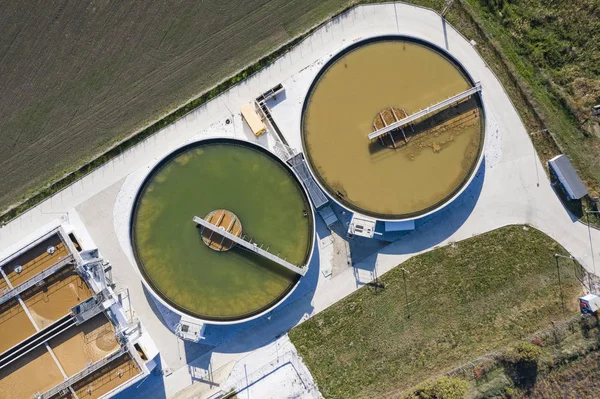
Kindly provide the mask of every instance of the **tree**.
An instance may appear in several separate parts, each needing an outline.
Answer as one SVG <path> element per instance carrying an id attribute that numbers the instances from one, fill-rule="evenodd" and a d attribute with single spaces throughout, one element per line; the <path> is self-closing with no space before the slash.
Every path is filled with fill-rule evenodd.
<path id="1" fill-rule="evenodd" d="M 507 360 L 513 363 L 537 363 L 542 354 L 542 350 L 540 347 L 529 342 L 521 342 L 516 345 L 514 349 L 508 353 Z"/>

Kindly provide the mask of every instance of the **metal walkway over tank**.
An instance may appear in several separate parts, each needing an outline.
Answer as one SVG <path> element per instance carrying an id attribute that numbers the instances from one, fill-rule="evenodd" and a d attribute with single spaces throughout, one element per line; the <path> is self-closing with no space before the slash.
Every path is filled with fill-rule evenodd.
<path id="1" fill-rule="evenodd" d="M 43 283 L 44 279 L 45 279 L 64 267 L 71 264 L 74 264 L 75 262 L 73 255 L 69 255 L 64 259 L 47 269 L 43 271 L 21 284 L 16 287 L 11 289 L 5 294 L 0 297 L 0 305 L 14 298 L 30 288 L 38 284 Z"/>
<path id="2" fill-rule="evenodd" d="M 251 243 L 228 232 L 224 229 L 222 229 L 203 219 L 196 216 L 193 216 L 193 221 L 203 227 L 211 230 L 217 234 L 224 236 L 225 238 L 234 242 L 240 246 L 248 250 L 266 258 L 302 276 L 304 276 L 306 272 L 306 268 L 301 268 L 264 250 L 256 245 Z"/>
<path id="3" fill-rule="evenodd" d="M 306 162 L 302 153 L 298 153 L 289 159 L 287 162 L 294 170 L 306 188 L 313 202 L 315 209 L 319 209 L 328 203 L 328 199 L 313 178 L 308 169 Z"/>
<path id="4" fill-rule="evenodd" d="M 474 87 L 440 102 L 410 115 L 384 127 L 369 134 L 368 139 L 375 139 L 396 129 L 401 128 L 421 118 L 434 112 L 442 110 L 451 106 L 456 103 L 473 95 L 476 93 L 481 91 L 481 85 L 478 81 Z"/>
<path id="5" fill-rule="evenodd" d="M 62 333 L 68 329 L 76 325 L 75 321 L 71 315 L 66 315 L 46 328 L 37 332 L 4 352 L 0 356 L 0 370 L 33 350 L 44 344 L 54 337 Z"/>
<path id="6" fill-rule="evenodd" d="M 127 346 L 121 346 L 117 351 L 101 359 L 75 374 L 70 377 L 56 386 L 43 393 L 37 393 L 33 396 L 37 399 L 48 399 L 59 394 L 91 374 L 92 374 L 116 359 L 127 353 L 132 353 Z"/>
<path id="7" fill-rule="evenodd" d="M 69 328 L 79 325 L 104 311 L 104 302 L 106 294 L 102 291 L 101 293 L 73 307 L 69 313 L 42 330 L 39 331 L 0 354 L 0 370 L 40 346 L 47 343 L 51 339 L 61 334 Z"/>

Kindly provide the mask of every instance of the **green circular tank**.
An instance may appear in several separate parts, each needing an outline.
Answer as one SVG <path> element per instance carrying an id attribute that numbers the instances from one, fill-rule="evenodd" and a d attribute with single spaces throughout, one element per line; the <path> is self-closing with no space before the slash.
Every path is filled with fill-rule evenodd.
<path id="1" fill-rule="evenodd" d="M 237 217 L 243 226 L 243 238 L 296 265 L 307 268 L 311 257 L 314 243 L 314 223 L 311 205 L 304 189 L 292 170 L 278 158 L 263 148 L 243 141 L 230 139 L 210 139 L 188 145 L 167 156 L 149 173 L 135 199 L 131 220 L 131 240 L 136 262 L 147 286 L 161 302 L 179 313 L 217 324 L 235 323 L 258 317 L 285 299 L 300 281 L 300 275 L 237 245 L 227 251 L 214 251 L 203 240 L 203 230 L 192 220 L 194 216 L 203 218 L 215 210 L 228 210 Z"/>

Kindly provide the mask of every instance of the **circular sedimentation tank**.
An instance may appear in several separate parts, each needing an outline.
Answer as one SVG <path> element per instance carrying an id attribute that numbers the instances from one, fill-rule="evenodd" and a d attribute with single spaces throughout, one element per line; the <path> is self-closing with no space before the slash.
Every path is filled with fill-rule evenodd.
<path id="1" fill-rule="evenodd" d="M 429 43 L 407 37 L 389 36 L 371 39 L 353 44 L 332 58 L 320 71 L 310 87 L 303 106 L 301 127 L 303 148 L 310 168 L 322 188 L 341 205 L 349 210 L 381 220 L 406 220 L 418 218 L 433 212 L 450 202 L 468 185 L 483 158 L 484 128 L 484 113 L 479 93 L 451 107 L 416 121 L 413 125 L 373 140 L 368 140 L 368 134 L 377 129 L 469 89 L 475 84 L 462 66 L 445 52 Z"/>
<path id="2" fill-rule="evenodd" d="M 202 320 L 218 324 L 236 323 L 258 317 L 283 301 L 297 285 L 300 279 L 299 275 L 263 257 L 224 240 L 216 240 L 206 228 L 201 228 L 193 220 L 194 215 L 244 238 L 295 265 L 307 268 L 311 258 L 314 241 L 314 226 L 313 213 L 305 190 L 291 169 L 271 153 L 259 146 L 242 141 L 229 139 L 210 139 L 188 145 L 167 156 L 148 175 L 142 185 L 135 200 L 131 218 L 131 241 L 137 264 L 147 286 L 161 302 L 177 312 Z"/>

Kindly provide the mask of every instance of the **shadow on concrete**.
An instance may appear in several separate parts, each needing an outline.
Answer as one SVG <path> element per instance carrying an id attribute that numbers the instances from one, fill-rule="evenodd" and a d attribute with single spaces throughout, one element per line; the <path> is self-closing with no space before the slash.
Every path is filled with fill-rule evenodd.
<path id="1" fill-rule="evenodd" d="M 485 176 L 485 157 L 473 179 L 466 190 L 448 206 L 434 214 L 415 221 L 415 230 L 393 234 L 385 233 L 384 238 L 392 242 L 383 242 L 384 247 L 372 253 L 359 263 L 354 264 L 354 273 L 357 286 L 368 285 L 378 288 L 378 279 L 376 266 L 377 258 L 376 254 L 409 254 L 422 251 L 433 247 L 444 241 L 458 230 L 470 216 L 480 196 Z"/>
<path id="2" fill-rule="evenodd" d="M 150 374 L 140 381 L 114 396 L 113 399 L 167 399 L 164 382 L 164 377 L 162 371 L 162 364 L 160 355 L 157 355 L 154 360 L 156 364 L 156 366 Z"/>
<path id="3" fill-rule="evenodd" d="M 165 310 L 166 311 L 175 314 L 167 308 L 156 300 L 151 292 L 147 290 L 146 286 L 142 284 L 143 291 L 147 301 L 150 307 L 157 317 L 166 328 L 172 330 L 174 329 L 173 320 L 170 324 L 163 316 Z"/>
<path id="4" fill-rule="evenodd" d="M 447 31 L 447 25 L 446 21 L 444 17 L 441 17 L 441 18 L 442 25 L 444 38 L 445 48 L 448 52 L 449 51 L 449 47 Z"/>
<path id="5" fill-rule="evenodd" d="M 194 360 L 192 365 L 190 361 L 187 366 L 189 375 L 194 383 L 198 382 L 213 387 L 217 387 L 220 385 L 213 381 L 213 371 L 210 362 L 210 356 L 203 356 Z"/>
<path id="6" fill-rule="evenodd" d="M 585 212 L 583 206 L 582 199 L 576 200 L 571 200 L 562 186 L 558 179 L 554 174 L 555 173 L 550 173 L 551 186 L 563 207 L 573 222 L 575 222 L 583 218 Z"/>
<path id="7" fill-rule="evenodd" d="M 465 191 L 451 203 L 441 210 L 431 215 L 415 221 L 415 230 L 398 234 L 397 241 L 383 249 L 380 253 L 387 254 L 407 254 L 422 251 L 435 246 L 447 239 L 459 229 L 465 222 L 471 214 L 478 200 L 481 193 L 485 177 L 485 156 L 473 179 Z"/>
<path id="8" fill-rule="evenodd" d="M 266 103 L 269 108 L 273 108 L 277 106 L 280 103 L 287 99 L 285 89 L 283 91 L 279 93 L 275 96 L 269 99 Z"/>
<path id="9" fill-rule="evenodd" d="M 207 325 L 204 333 L 205 339 L 199 343 L 185 342 L 185 357 L 188 363 L 192 377 L 196 376 L 198 381 L 210 382 L 211 369 L 209 369 L 211 354 L 207 354 L 204 349 L 208 347 L 219 353 L 240 353 L 254 350 L 272 342 L 311 314 L 313 310 L 312 301 L 320 274 L 318 241 L 323 237 L 318 237 L 313 248 L 313 253 L 307 274 L 301 279 L 293 293 L 281 304 L 273 310 L 257 319 L 235 325 Z M 315 220 L 319 234 L 330 234 L 319 216 L 315 214 Z"/>

